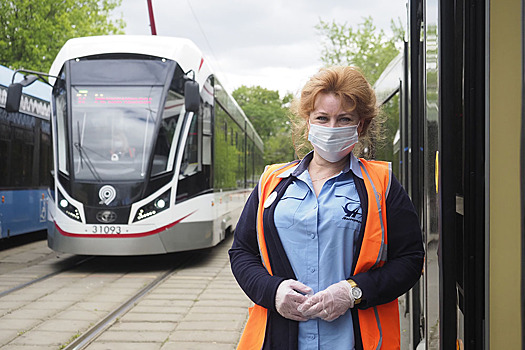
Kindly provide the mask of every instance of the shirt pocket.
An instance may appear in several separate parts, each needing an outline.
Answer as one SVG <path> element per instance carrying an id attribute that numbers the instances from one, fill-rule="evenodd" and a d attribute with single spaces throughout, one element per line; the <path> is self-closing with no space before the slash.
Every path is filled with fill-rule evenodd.
<path id="1" fill-rule="evenodd" d="M 274 215 L 274 223 L 277 228 L 289 228 L 299 222 L 299 220 L 297 217 L 299 208 L 300 208 L 306 197 L 308 192 L 306 189 L 302 189 L 297 186 L 291 185 L 286 191 L 283 196 L 280 200 L 276 207 Z"/>
<path id="2" fill-rule="evenodd" d="M 355 197 L 349 192 L 352 192 L 350 188 L 346 186 L 342 187 L 336 188 L 334 192 L 335 196 L 334 204 L 335 204 L 333 219 L 337 227 L 343 228 L 347 228 L 355 230 L 359 230 L 362 222 L 362 211 L 360 201 L 357 192 L 354 191 Z"/>

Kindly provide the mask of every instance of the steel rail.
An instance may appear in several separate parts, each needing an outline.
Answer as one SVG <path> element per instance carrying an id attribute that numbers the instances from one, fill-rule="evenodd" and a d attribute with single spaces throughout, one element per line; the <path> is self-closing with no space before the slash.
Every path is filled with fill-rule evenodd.
<path id="1" fill-rule="evenodd" d="M 43 281 L 59 274 L 77 267 L 88 261 L 92 260 L 95 256 L 89 256 L 68 266 L 59 270 L 53 272 L 40 277 L 25 283 L 19 285 L 4 291 L 0 293 L 0 298 L 5 297 L 5 296 L 22 289 L 39 282 Z"/>
<path id="2" fill-rule="evenodd" d="M 181 261 L 166 272 L 147 285 L 100 321 L 80 336 L 63 348 L 65 350 L 80 350 L 86 347 L 102 334 L 107 329 L 119 318 L 125 314 L 136 305 L 136 303 L 157 286 L 163 282 L 176 272 L 183 264 L 189 261 Z"/>

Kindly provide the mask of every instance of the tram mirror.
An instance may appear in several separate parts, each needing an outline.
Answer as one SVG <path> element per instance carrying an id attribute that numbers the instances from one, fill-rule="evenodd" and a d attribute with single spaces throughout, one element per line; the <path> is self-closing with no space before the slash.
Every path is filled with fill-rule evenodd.
<path id="1" fill-rule="evenodd" d="M 24 76 L 24 79 L 19 83 L 24 87 L 28 86 L 35 82 L 38 78 L 37 76 L 33 75 L 27 75 L 29 76 Z"/>
<path id="2" fill-rule="evenodd" d="M 7 112 L 17 112 L 19 111 L 22 94 L 22 90 L 23 86 L 21 83 L 12 83 L 8 88 L 6 102 L 6 106 L 5 108 Z"/>
<path id="3" fill-rule="evenodd" d="M 7 112 L 18 112 L 20 108 L 20 104 L 22 95 L 22 91 L 23 87 L 29 86 L 37 80 L 39 76 L 33 75 L 24 76 L 23 80 L 17 83 L 12 83 L 8 88 L 7 96 L 6 101 L 6 106 L 5 108 Z"/>
<path id="4" fill-rule="evenodd" d="M 190 80 L 185 82 L 184 92 L 185 96 L 185 108 L 187 112 L 192 112 L 197 113 L 199 109 L 200 102 L 200 98 L 199 85 L 196 81 Z"/>

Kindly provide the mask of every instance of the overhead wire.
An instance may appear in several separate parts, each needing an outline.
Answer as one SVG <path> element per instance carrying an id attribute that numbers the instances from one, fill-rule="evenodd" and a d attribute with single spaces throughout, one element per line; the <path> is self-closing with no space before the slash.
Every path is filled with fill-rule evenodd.
<path id="1" fill-rule="evenodd" d="M 196 22 L 198 26 L 200 31 L 204 38 L 206 43 L 209 48 L 211 55 L 212 56 L 214 60 L 214 64 L 216 64 L 221 72 L 224 72 L 215 54 L 212 46 L 198 18 L 196 13 L 191 4 L 190 0 L 186 0 L 187 3 Z"/>

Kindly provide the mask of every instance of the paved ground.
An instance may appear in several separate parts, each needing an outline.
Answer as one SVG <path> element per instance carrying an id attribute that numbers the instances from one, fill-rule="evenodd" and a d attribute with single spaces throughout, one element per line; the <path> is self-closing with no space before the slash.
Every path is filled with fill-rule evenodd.
<path id="1" fill-rule="evenodd" d="M 206 256 L 195 263 L 182 269 L 145 297 L 129 312 L 86 349 L 93 350 L 110 349 L 114 350 L 125 349 L 160 349 L 164 350 L 235 349 L 248 315 L 248 307 L 252 304 L 238 286 L 231 272 L 227 251 L 231 245 L 233 236 L 229 236 L 226 240 L 216 247 L 205 252 Z"/>
<path id="2" fill-rule="evenodd" d="M 139 301 L 132 309 L 113 324 L 97 339 L 86 348 L 90 350 L 119 350 L 123 349 L 166 350 L 235 349 L 248 315 L 248 307 L 253 304 L 245 295 L 237 284 L 231 272 L 227 251 L 231 245 L 233 237 L 231 234 L 226 240 L 216 247 L 194 253 L 199 255 L 193 262 L 186 265 Z M 40 303 L 34 304 L 27 310 L 31 315 L 18 315 L 14 313 L 4 316 L 6 322 L 12 318 L 8 323 L 0 323 L 0 339 L 3 332 L 19 332 L 19 337 L 7 346 L 10 350 L 59 349 L 57 345 L 74 340 L 80 329 L 87 330 L 94 321 L 94 313 L 106 314 L 127 297 L 126 293 L 132 293 L 131 286 L 136 289 L 138 283 L 146 283 L 156 276 L 140 272 L 119 278 L 96 273 L 90 277 L 91 284 L 86 284 L 86 292 L 77 304 L 85 307 L 68 311 L 58 312 L 62 307 L 59 303 L 67 303 L 73 295 L 51 293 L 38 299 Z M 116 279 L 120 286 L 119 295 L 103 293 L 97 295 L 91 287 L 99 285 L 102 277 Z M 403 348 L 408 348 L 408 324 L 403 312 L 403 298 L 401 298 L 401 312 Z M 34 328 L 19 322 L 37 318 L 46 319 L 46 322 Z M 51 252 L 43 244 L 36 259 L 43 259 Z M 41 284 L 34 288 L 44 294 L 45 284 Z M 15 299 L 4 298 L 11 308 Z M 4 268 L 9 266 L 8 261 L 1 261 Z M 45 299 L 52 299 L 53 303 L 41 303 Z M 23 251 L 16 254 L 18 259 L 22 259 Z M 13 259 L 6 256 L 2 256 L 3 260 Z M 30 332 L 20 331 L 31 328 Z M 47 312 L 40 316 L 38 312 Z"/>

